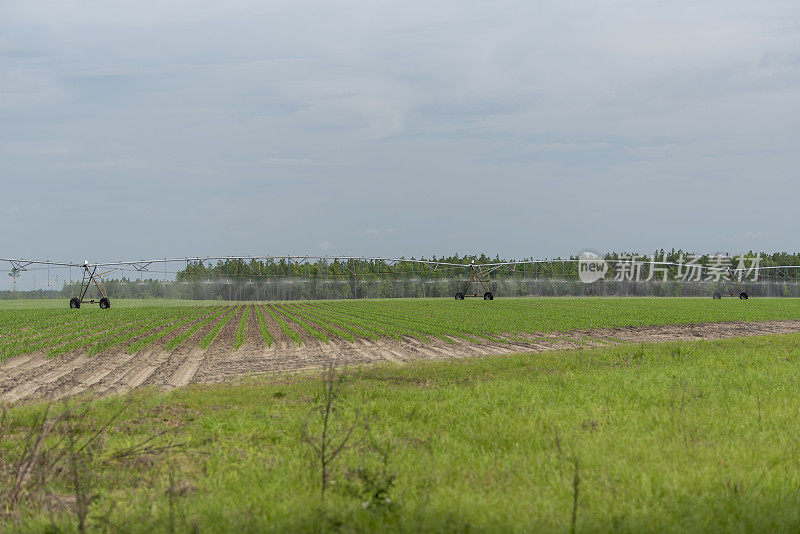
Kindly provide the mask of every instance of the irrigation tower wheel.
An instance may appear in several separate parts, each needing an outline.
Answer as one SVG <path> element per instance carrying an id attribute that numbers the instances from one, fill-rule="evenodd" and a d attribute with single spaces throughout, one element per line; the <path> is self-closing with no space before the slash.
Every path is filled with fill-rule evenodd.
<path id="1" fill-rule="evenodd" d="M 747 293 L 746 292 L 742 292 L 741 294 L 740 292 L 739 298 L 742 300 L 747 300 L 749 297 Z"/>
<path id="2" fill-rule="evenodd" d="M 719 292 L 715 292 L 713 295 L 713 299 L 717 300 L 722 298 L 721 294 Z"/>
<path id="3" fill-rule="evenodd" d="M 106 309 L 110 308 L 110 299 L 104 297 L 100 299 L 99 304 L 101 309 Z"/>
<path id="4" fill-rule="evenodd" d="M 490 292 L 485 292 L 483 296 L 484 300 L 493 300 L 493 294 Z"/>
<path id="5" fill-rule="evenodd" d="M 73 297 L 73 299 L 72 297 L 69 304 L 70 306 L 70 308 L 75 309 L 80 308 L 80 302 L 77 298 Z"/>
<path id="6" fill-rule="evenodd" d="M 460 292 L 457 292 L 455 295 L 455 299 L 458 300 L 464 300 L 464 293 Z"/>

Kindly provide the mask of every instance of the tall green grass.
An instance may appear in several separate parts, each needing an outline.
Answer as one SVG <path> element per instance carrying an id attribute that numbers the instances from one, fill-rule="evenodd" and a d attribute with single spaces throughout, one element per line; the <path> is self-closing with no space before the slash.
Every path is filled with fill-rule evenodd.
<path id="1" fill-rule="evenodd" d="M 86 420 L 103 421 L 122 407 L 126 409 L 103 439 L 110 455 L 167 428 L 172 430 L 166 443 L 181 443 L 181 448 L 154 455 L 150 461 L 118 461 L 94 465 L 90 529 L 138 532 L 563 532 L 795 532 L 800 521 L 800 463 L 798 459 L 800 376 L 800 334 L 707 342 L 684 342 L 402 365 L 384 365 L 346 370 L 333 418 L 341 429 L 358 420 L 354 442 L 335 462 L 325 502 L 319 496 L 319 476 L 310 447 L 301 439 L 311 408 L 317 406 L 322 390 L 317 375 L 251 379 L 237 385 L 196 385 L 166 393 L 148 389 L 122 397 L 92 401 Z M 49 510 L 24 504 L 18 522 L 6 526 L 11 531 L 74 531 L 67 506 Z M 12 407 L 9 415 L 6 451 L 17 450 L 44 405 Z M 56 495 L 69 492 L 67 482 L 52 489 Z"/>

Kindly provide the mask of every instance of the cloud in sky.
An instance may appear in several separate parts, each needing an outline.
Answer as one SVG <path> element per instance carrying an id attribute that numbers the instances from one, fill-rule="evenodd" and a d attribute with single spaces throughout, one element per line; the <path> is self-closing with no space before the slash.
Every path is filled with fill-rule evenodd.
<path id="1" fill-rule="evenodd" d="M 33 1 L 0 3 L 0 99 L 1 255 L 106 259 L 214 254 L 318 253 L 336 243 L 336 252 L 358 255 L 422 255 L 479 252 L 508 256 L 549 257 L 574 253 L 582 248 L 640 250 L 677 246 L 701 250 L 800 249 L 792 218 L 800 186 L 795 176 L 800 165 L 800 13 L 792 1 L 565 2 L 255 2 L 196 3 L 183 1 L 86 3 Z M 719 235 L 741 236 L 721 244 Z"/>

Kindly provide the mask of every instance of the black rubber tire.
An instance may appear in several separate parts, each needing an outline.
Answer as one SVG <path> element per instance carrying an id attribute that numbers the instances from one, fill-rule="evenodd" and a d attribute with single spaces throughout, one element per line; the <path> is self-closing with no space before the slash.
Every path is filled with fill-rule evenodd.
<path id="1" fill-rule="evenodd" d="M 110 308 L 110 300 L 104 297 L 100 299 L 99 304 L 101 309 L 106 309 Z"/>
<path id="2" fill-rule="evenodd" d="M 717 300 L 722 298 L 721 294 L 719 292 L 715 292 L 713 295 L 713 299 Z"/>
<path id="3" fill-rule="evenodd" d="M 493 300 L 493 295 L 491 292 L 487 292 L 483 295 L 484 299 L 485 300 Z"/>
<path id="4" fill-rule="evenodd" d="M 70 301 L 70 307 L 71 309 L 75 309 L 80 308 L 80 302 L 77 298 L 73 297 Z"/>
<path id="5" fill-rule="evenodd" d="M 740 299 L 743 300 L 747 300 L 749 297 L 747 293 L 746 292 L 742 292 L 739 296 Z"/>
<path id="6" fill-rule="evenodd" d="M 458 300 L 464 300 L 464 294 L 461 292 L 457 292 L 455 295 L 455 299 Z"/>

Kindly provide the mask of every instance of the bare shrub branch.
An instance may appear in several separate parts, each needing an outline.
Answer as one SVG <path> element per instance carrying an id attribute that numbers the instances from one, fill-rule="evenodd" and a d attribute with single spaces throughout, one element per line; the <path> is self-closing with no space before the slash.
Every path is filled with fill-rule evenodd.
<path id="1" fill-rule="evenodd" d="M 127 407 L 122 408 L 114 413 L 97 428 L 90 428 L 89 415 L 91 400 L 87 399 L 74 408 L 66 400 L 61 410 L 56 414 L 49 403 L 40 415 L 34 416 L 34 420 L 25 433 L 18 451 L 8 445 L 15 440 L 11 435 L 7 408 L 0 405 L 0 524 L 19 516 L 22 507 L 49 509 L 53 497 L 49 490 L 51 481 L 57 478 L 66 483 L 73 493 L 72 509 L 75 515 L 77 531 L 84 532 L 87 528 L 86 518 L 97 493 L 92 489 L 95 483 L 94 470 L 102 464 L 112 461 L 168 451 L 180 446 L 171 443 L 165 447 L 154 442 L 159 438 L 178 429 L 172 429 L 158 433 L 126 449 L 110 454 L 106 453 L 103 438 L 113 423 L 120 417 Z"/>
<path id="2" fill-rule="evenodd" d="M 308 412 L 302 431 L 302 438 L 312 449 L 320 467 L 321 485 L 321 496 L 324 500 L 331 478 L 331 472 L 333 464 L 337 458 L 343 451 L 352 446 L 356 446 L 360 441 L 352 441 L 355 431 L 362 423 L 360 415 L 357 410 L 351 424 L 342 426 L 336 425 L 340 411 L 337 405 L 340 396 L 343 377 L 338 371 L 333 362 L 325 367 L 322 376 L 322 395 L 315 406 Z M 319 432 L 315 433 L 310 430 L 312 422 L 318 416 L 320 427 Z"/>

